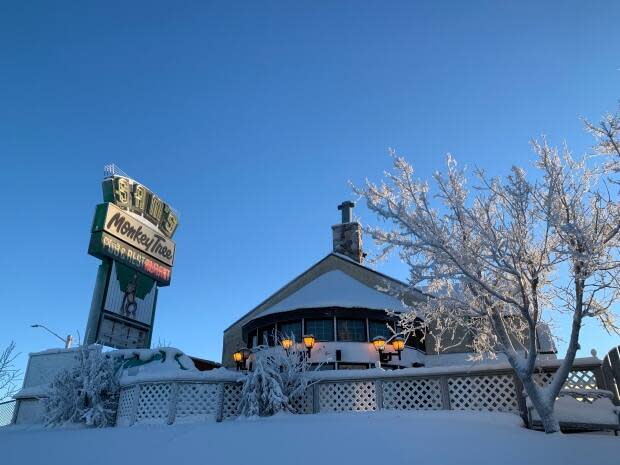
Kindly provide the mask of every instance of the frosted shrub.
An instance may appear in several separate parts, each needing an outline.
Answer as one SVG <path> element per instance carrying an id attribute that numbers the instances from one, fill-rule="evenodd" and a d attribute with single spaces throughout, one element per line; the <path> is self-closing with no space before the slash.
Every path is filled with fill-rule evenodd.
<path id="1" fill-rule="evenodd" d="M 254 352 L 253 370 L 247 374 L 243 386 L 240 407 L 240 414 L 247 416 L 269 416 L 282 411 L 293 413 L 298 413 L 293 404 L 294 399 L 305 394 L 307 388 L 311 385 L 309 372 L 317 369 L 311 367 L 304 349 L 295 345 L 286 351 L 280 347 L 271 347 L 261 346 Z"/>
<path id="2" fill-rule="evenodd" d="M 620 205 L 617 188 L 620 182 L 620 114 L 605 116 L 599 124 L 586 123 L 586 128 L 597 140 L 592 154 L 575 158 L 567 148 L 559 149 L 548 145 L 546 140 L 532 142 L 537 158 L 531 175 L 516 166 L 504 177 L 491 178 L 482 170 L 475 170 L 473 187 L 466 169 L 458 167 L 454 159 L 448 156 L 445 172 L 435 172 L 432 183 L 416 178 L 413 167 L 403 158 L 394 155 L 394 170 L 378 185 L 370 182 L 354 191 L 366 199 L 368 208 L 388 224 L 387 228 L 366 228 L 385 255 L 395 249 L 410 269 L 410 287 L 423 290 L 426 299 L 398 317 L 405 333 L 426 330 L 438 353 L 450 347 L 468 345 L 475 359 L 503 354 L 511 365 L 541 418 L 546 432 L 559 432 L 559 424 L 554 415 L 554 402 L 570 371 L 579 346 L 580 330 L 587 319 L 598 320 L 607 331 L 620 334 L 613 306 L 620 297 Z M 541 388 L 534 380 L 538 354 L 537 335 L 557 313 L 572 315 L 572 323 L 563 361 L 547 387 Z"/>
<path id="3" fill-rule="evenodd" d="M 114 425 L 119 395 L 119 388 L 117 372 L 114 361 L 110 356 L 101 352 L 98 348 L 84 347 L 77 350 L 75 355 L 76 361 L 73 369 L 60 371 L 53 380 L 50 386 L 48 397 L 44 402 L 45 406 L 46 424 L 50 426 L 56 426 L 68 423 L 84 423 L 89 426 L 104 427 Z"/>

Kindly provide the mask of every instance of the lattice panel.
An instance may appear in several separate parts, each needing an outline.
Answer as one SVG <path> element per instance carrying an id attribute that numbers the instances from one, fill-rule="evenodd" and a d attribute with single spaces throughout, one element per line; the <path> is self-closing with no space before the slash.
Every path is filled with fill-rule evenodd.
<path id="1" fill-rule="evenodd" d="M 578 389 L 582 390 L 589 389 L 597 389 L 596 376 L 592 371 L 588 370 L 583 371 L 571 371 L 562 389 L 567 390 L 571 390 Z M 542 387 L 546 386 L 550 383 L 554 373 L 546 372 L 542 372 L 540 373 L 535 373 L 534 378 L 537 384 Z"/>
<path id="2" fill-rule="evenodd" d="M 227 418 L 234 417 L 238 415 L 238 411 L 241 398 L 242 384 L 240 383 L 225 383 L 224 386 L 223 418 Z"/>
<path id="3" fill-rule="evenodd" d="M 138 408 L 136 414 L 136 423 L 166 423 L 168 419 L 169 407 L 169 402 L 172 385 L 163 383 L 158 383 L 154 384 L 144 384 L 139 387 L 140 391 L 139 395 Z"/>
<path id="4" fill-rule="evenodd" d="M 131 424 L 132 416 L 134 410 L 136 399 L 136 395 L 138 387 L 132 386 L 131 387 L 122 389 L 120 393 L 117 414 L 117 426 L 126 426 Z"/>
<path id="5" fill-rule="evenodd" d="M 0 427 L 11 424 L 16 403 L 13 399 L 12 401 L 0 402 Z"/>
<path id="6" fill-rule="evenodd" d="M 181 383 L 179 387 L 177 400 L 175 422 L 188 422 L 204 420 L 210 416 L 215 415 L 217 411 L 218 395 L 218 384 Z"/>
<path id="7" fill-rule="evenodd" d="M 302 414 L 309 413 L 313 413 L 313 402 L 312 389 L 308 388 L 305 393 L 299 396 L 296 396 L 291 399 L 291 403 L 295 413 Z"/>
<path id="8" fill-rule="evenodd" d="M 355 382 L 331 383 L 323 383 L 319 384 L 320 411 L 324 412 L 327 411 L 372 411 L 376 410 L 376 394 L 374 381 L 357 381 Z"/>
<path id="9" fill-rule="evenodd" d="M 441 387 L 440 383 L 438 379 L 410 379 L 406 380 L 386 380 L 382 382 L 383 390 L 383 409 L 389 409 L 416 410 L 437 410 L 442 408 Z"/>
<path id="10" fill-rule="evenodd" d="M 510 375 L 493 375 L 491 376 L 481 376 L 459 377 L 449 378 L 448 381 L 451 409 L 460 410 L 498 411 L 519 413 L 513 377 Z"/>

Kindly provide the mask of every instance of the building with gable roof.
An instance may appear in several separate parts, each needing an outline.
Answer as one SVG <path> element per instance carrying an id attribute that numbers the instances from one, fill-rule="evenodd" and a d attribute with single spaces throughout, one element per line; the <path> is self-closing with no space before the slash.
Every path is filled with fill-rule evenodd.
<path id="1" fill-rule="evenodd" d="M 452 365 L 464 365 L 471 354 L 466 337 L 463 342 L 440 353 L 433 353 L 432 328 L 427 336 L 421 331 L 408 335 L 403 350 L 399 353 L 393 350 L 391 342 L 398 332 L 397 314 L 406 311 L 422 299 L 422 294 L 403 282 L 363 265 L 362 226 L 351 218 L 352 202 L 345 202 L 338 207 L 342 212 L 342 223 L 332 226 L 333 251 L 270 296 L 230 326 L 224 331 L 222 364 L 234 368 L 233 354 L 244 348 L 252 349 L 260 345 L 276 346 L 283 337 L 301 344 L 305 335 L 313 335 L 314 343 L 311 353 L 311 362 L 323 364 L 321 369 L 364 369 L 380 365 L 389 368 Z M 549 337 L 540 339 L 541 352 L 556 353 Z M 383 361 L 373 342 L 374 338 L 385 339 Z"/>

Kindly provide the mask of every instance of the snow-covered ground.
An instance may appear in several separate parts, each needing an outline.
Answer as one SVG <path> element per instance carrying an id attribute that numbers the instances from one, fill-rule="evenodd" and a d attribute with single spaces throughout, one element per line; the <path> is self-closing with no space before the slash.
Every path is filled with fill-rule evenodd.
<path id="1" fill-rule="evenodd" d="M 458 464 L 494 465 L 575 464 L 619 465 L 620 461 L 620 438 L 609 434 L 569 434 L 549 436 L 522 428 L 520 418 L 510 414 L 457 412 L 382 411 L 378 412 L 304 415 L 279 415 L 270 418 L 229 420 L 218 424 L 213 421 L 199 424 L 96 429 L 61 429 L 43 430 L 39 427 L 12 426 L 0 428 L 0 464 L 5 465 L 64 465 L 73 463 L 102 464 L 134 464 L 157 465 L 250 463 L 254 465 L 285 463 L 336 464 L 412 464 L 437 465 Z"/>

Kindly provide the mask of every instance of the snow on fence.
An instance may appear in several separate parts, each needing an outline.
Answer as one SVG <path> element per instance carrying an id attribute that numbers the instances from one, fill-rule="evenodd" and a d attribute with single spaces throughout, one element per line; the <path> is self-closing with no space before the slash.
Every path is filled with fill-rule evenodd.
<path id="1" fill-rule="evenodd" d="M 297 413 L 392 410 L 466 410 L 511 412 L 525 416 L 527 412 L 521 385 L 509 367 L 497 365 L 488 367 L 440 369 L 436 368 L 387 371 L 373 370 L 318 372 L 321 378 L 307 390 L 306 394 L 293 402 Z M 242 384 L 228 379 L 219 380 L 168 379 L 127 383 L 122 387 L 117 417 L 117 425 L 125 426 L 136 424 L 197 422 L 215 419 L 219 421 L 237 416 Z M 563 389 L 585 391 L 605 388 L 600 359 L 581 359 L 576 362 Z M 558 364 L 545 362 L 537 374 L 537 380 L 541 385 L 549 382 Z M 586 401 L 590 398 L 585 392 L 583 396 Z"/>
<path id="2" fill-rule="evenodd" d="M 16 400 L 9 400 L 11 401 L 0 402 L 0 427 L 8 425 L 12 423 L 15 408 Z"/>

